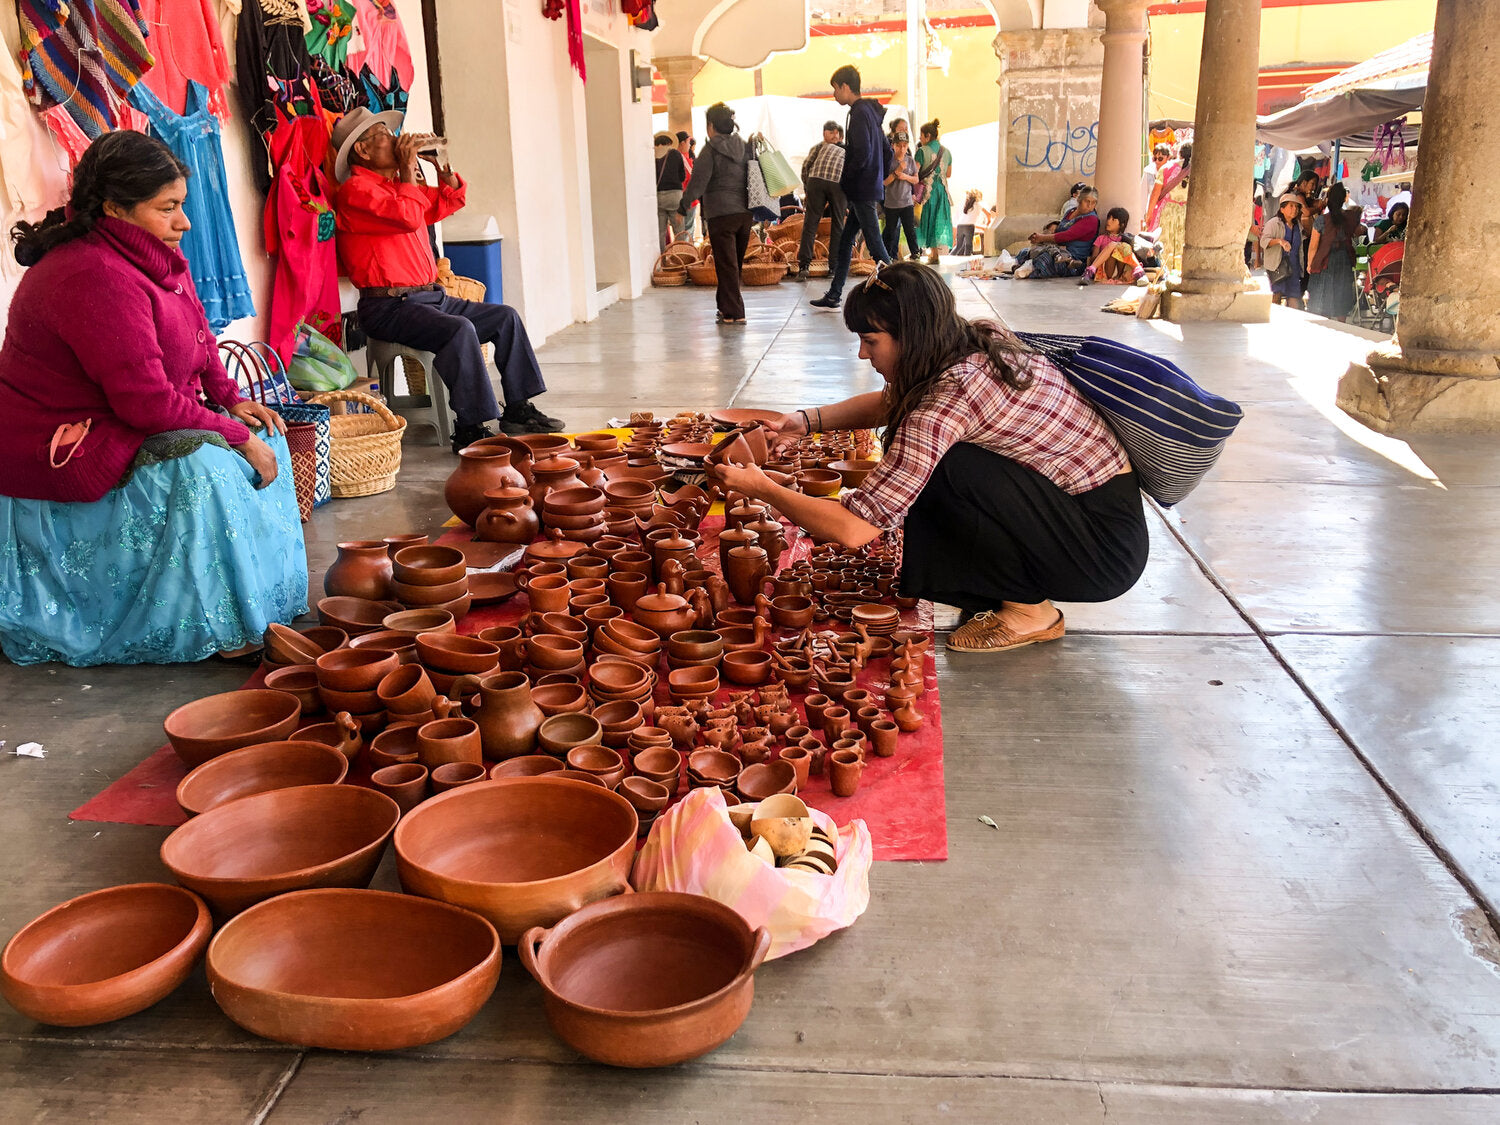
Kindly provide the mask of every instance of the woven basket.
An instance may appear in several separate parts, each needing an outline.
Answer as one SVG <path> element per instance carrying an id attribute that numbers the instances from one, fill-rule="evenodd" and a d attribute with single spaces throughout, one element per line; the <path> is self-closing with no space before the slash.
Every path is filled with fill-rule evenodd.
<path id="1" fill-rule="evenodd" d="M 685 285 L 687 281 L 686 265 L 690 262 L 696 262 L 696 248 L 687 243 L 674 243 L 654 263 L 651 277 L 652 285 L 659 287 L 672 287 Z M 692 255 L 684 259 L 683 254 Z M 685 246 L 685 250 L 677 249 Z"/>
<path id="2" fill-rule="evenodd" d="M 447 295 L 459 299 L 482 302 L 486 293 L 486 286 L 478 280 L 457 275 L 452 271 L 449 259 L 445 257 L 438 260 L 437 267 L 437 280 Z"/>
<path id="3" fill-rule="evenodd" d="M 355 403 L 369 408 L 374 413 L 335 414 L 331 417 L 332 443 L 330 462 L 332 496 L 342 498 L 372 495 L 393 489 L 401 463 L 401 439 L 407 425 L 406 420 L 395 415 L 377 398 L 359 391 L 343 390 L 317 395 L 308 401 L 323 405 L 341 402 Z"/>
<path id="4" fill-rule="evenodd" d="M 717 275 L 712 256 L 711 251 L 704 260 L 685 267 L 688 277 L 695 285 L 711 287 L 717 287 Z"/>
<path id="5" fill-rule="evenodd" d="M 809 276 L 820 278 L 829 276 L 831 272 L 831 263 L 829 259 L 828 246 L 825 240 L 819 239 L 814 242 L 814 251 L 812 260 L 809 266 Z"/>
<path id="6" fill-rule="evenodd" d="M 741 283 L 748 286 L 770 285 L 780 281 L 787 274 L 788 262 L 786 254 L 773 244 L 760 244 L 749 248 L 741 268 Z"/>
<path id="7" fill-rule="evenodd" d="M 286 436 L 292 468 L 295 491 L 301 522 L 308 522 L 314 509 L 317 485 L 317 426 L 311 423 L 287 423 Z"/>

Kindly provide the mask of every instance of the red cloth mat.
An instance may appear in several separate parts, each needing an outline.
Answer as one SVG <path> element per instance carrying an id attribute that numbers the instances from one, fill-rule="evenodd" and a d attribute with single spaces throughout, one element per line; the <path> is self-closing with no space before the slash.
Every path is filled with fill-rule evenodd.
<path id="1" fill-rule="evenodd" d="M 941 707 L 931 652 L 925 657 L 927 690 L 916 703 L 924 721 L 919 731 L 899 736 L 897 753 L 889 758 L 869 756 L 859 791 L 848 799 L 833 796 L 827 776 L 813 776 L 800 796 L 842 825 L 862 817 L 871 830 L 876 860 L 945 860 L 947 856 L 946 811 Z M 175 802 L 175 789 L 188 770 L 169 746 L 164 746 L 69 815 L 70 819 L 175 827 L 187 820 Z M 460 631 L 471 635 L 491 626 L 517 623 L 529 610 L 527 595 L 520 593 L 502 603 L 472 610 L 459 624 Z M 699 554 L 717 571 L 718 530 L 724 525 L 721 517 L 710 516 L 702 526 L 703 544 Z M 858 683 L 879 697 L 887 686 L 886 661 L 877 661 L 860 675 Z M 931 605 L 925 602 L 902 615 L 902 627 L 932 632 Z M 801 536 L 783 557 L 784 566 L 806 556 L 811 542 Z M 366 785 L 369 774 L 362 760 L 351 769 L 348 781 Z M 436 542 L 458 542 L 471 535 L 466 527 L 444 533 Z M 243 687 L 259 686 L 264 676 L 258 671 Z M 659 703 L 668 703 L 664 682 L 659 689 Z M 800 711 L 801 692 L 793 694 Z M 728 700 L 728 688 L 719 697 L 720 701 Z"/>

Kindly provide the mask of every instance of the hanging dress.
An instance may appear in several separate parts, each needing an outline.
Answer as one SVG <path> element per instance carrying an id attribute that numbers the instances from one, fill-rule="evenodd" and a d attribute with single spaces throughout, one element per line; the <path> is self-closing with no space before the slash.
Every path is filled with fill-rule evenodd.
<path id="1" fill-rule="evenodd" d="M 305 321 L 338 344 L 342 339 L 335 240 L 335 218 L 331 203 L 331 186 L 320 164 L 328 146 L 328 130 L 323 120 L 317 115 L 283 119 L 268 139 L 277 170 L 264 213 L 265 250 L 275 258 L 267 337 L 271 346 L 288 366 L 293 358 L 298 322 Z"/>
<path id="2" fill-rule="evenodd" d="M 261 194 L 269 192 L 276 163 L 270 158 L 266 137 L 278 123 L 276 100 L 288 82 L 298 86 L 310 98 L 308 85 L 310 66 L 303 25 L 297 7 L 288 0 L 243 0 L 235 44 L 236 89 L 242 113 L 250 126 L 250 173 Z"/>
<path id="3" fill-rule="evenodd" d="M 141 0 L 141 12 L 150 34 L 150 44 L 156 63 L 141 79 L 164 104 L 176 114 L 187 114 L 188 82 L 195 81 L 206 87 L 209 109 L 222 120 L 228 119 L 229 109 L 223 88 L 231 79 L 230 60 L 222 39 L 213 0 Z"/>
<path id="4" fill-rule="evenodd" d="M 358 74 L 364 65 L 369 65 L 372 74 L 384 74 L 394 69 L 402 89 L 409 90 L 414 80 L 414 69 L 410 47 L 394 0 L 353 0 L 359 32 L 363 42 L 359 48 L 350 47 L 346 64 L 351 73 Z"/>
<path id="5" fill-rule="evenodd" d="M 918 167 L 934 166 L 925 179 L 928 185 L 928 194 L 922 206 L 917 226 L 918 242 L 923 249 L 936 248 L 940 251 L 946 251 L 953 245 L 951 198 L 948 191 L 947 178 L 952 162 L 951 154 L 935 139 L 917 148 Z"/>
<path id="6" fill-rule="evenodd" d="M 312 25 L 305 38 L 308 51 L 311 56 L 322 59 L 335 71 L 344 69 L 356 29 L 354 5 L 348 0 L 309 0 L 308 7 Z"/>
<path id="7" fill-rule="evenodd" d="M 187 196 L 182 209 L 193 226 L 182 238 L 181 248 L 213 331 L 217 334 L 233 320 L 255 315 L 252 295 L 242 262 L 229 197 L 218 119 L 210 112 L 208 90 L 199 82 L 189 81 L 186 93 L 186 115 L 178 115 L 162 103 L 150 88 L 140 84 L 132 91 L 131 100 L 151 121 L 151 134 L 165 143 L 190 170 Z"/>

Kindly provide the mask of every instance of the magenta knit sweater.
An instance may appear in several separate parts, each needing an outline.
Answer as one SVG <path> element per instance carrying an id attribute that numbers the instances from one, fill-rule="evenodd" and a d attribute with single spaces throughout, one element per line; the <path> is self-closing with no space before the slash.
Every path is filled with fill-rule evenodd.
<path id="1" fill-rule="evenodd" d="M 148 435 L 178 429 L 208 429 L 223 435 L 232 446 L 247 441 L 250 431 L 238 421 L 205 408 L 198 395 L 227 408 L 242 398 L 218 357 L 216 344 L 181 253 L 130 222 L 104 217 L 87 236 L 55 248 L 25 274 L 14 295 L 0 360 L 0 494 L 18 498 L 92 502 L 116 485 Z M 50 468 L 47 448 L 57 426 L 92 419 L 92 428 L 74 458 L 62 469 Z"/>

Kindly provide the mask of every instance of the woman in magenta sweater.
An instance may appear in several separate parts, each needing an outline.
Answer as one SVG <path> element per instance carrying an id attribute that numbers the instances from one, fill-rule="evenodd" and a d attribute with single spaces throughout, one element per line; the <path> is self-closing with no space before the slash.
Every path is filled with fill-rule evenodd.
<path id="1" fill-rule="evenodd" d="M 120 131 L 99 137 L 78 162 L 69 207 L 13 230 L 17 261 L 29 268 L 15 292 L 0 358 L 0 647 L 17 664 L 59 659 L 73 665 L 186 661 L 254 646 L 270 621 L 287 621 L 306 610 L 306 560 L 282 424 L 275 413 L 242 398 L 225 370 L 178 245 L 189 224 L 182 212 L 187 171 L 164 144 L 138 132 Z"/>

